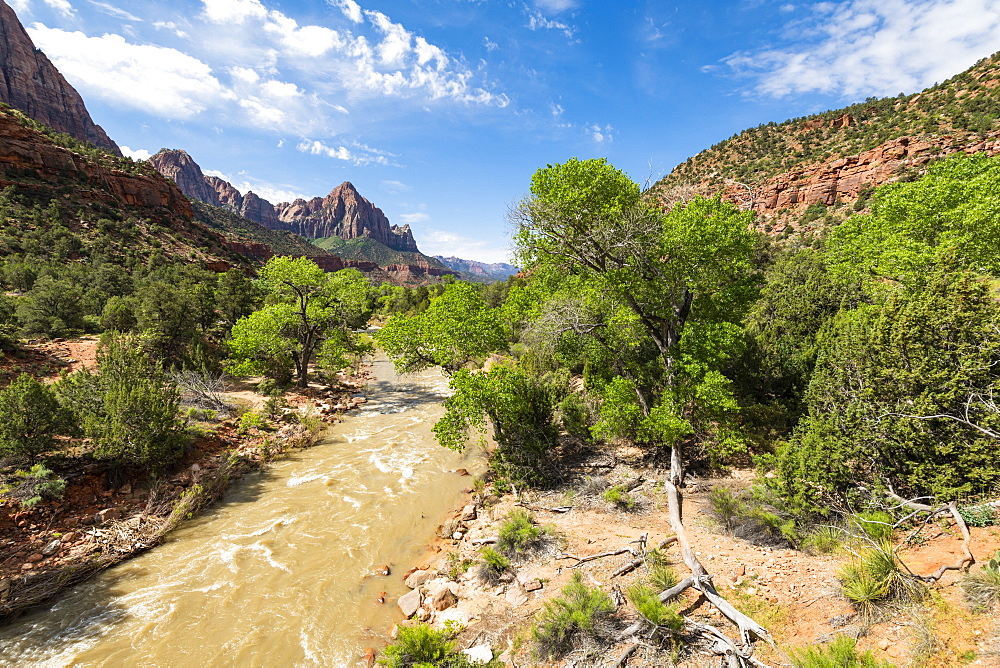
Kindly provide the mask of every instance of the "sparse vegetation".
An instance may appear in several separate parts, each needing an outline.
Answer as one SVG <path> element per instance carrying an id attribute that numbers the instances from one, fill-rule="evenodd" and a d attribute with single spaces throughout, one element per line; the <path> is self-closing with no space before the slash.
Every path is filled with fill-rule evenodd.
<path id="1" fill-rule="evenodd" d="M 444 630 L 436 630 L 425 624 L 421 624 L 410 627 L 401 627 L 398 638 L 387 646 L 378 660 L 378 664 L 390 668 L 420 668 L 424 667 L 461 668 L 483 667 L 494 668 L 500 665 L 495 661 L 488 664 L 474 663 L 463 653 L 457 650 L 452 634 Z"/>
<path id="2" fill-rule="evenodd" d="M 537 655 L 547 659 L 557 658 L 588 639 L 602 636 L 608 629 L 608 624 L 615 607 L 608 595 L 599 589 L 587 587 L 583 582 L 581 574 L 577 570 L 570 581 L 558 596 L 546 602 L 543 608 L 537 615 L 532 633 Z"/>
<path id="3" fill-rule="evenodd" d="M 601 493 L 601 497 L 614 508 L 625 511 L 631 511 L 635 510 L 637 506 L 637 502 L 624 485 L 616 485 L 606 489 Z"/>
<path id="4" fill-rule="evenodd" d="M 993 557 L 977 569 L 971 570 L 962 576 L 960 583 L 964 596 L 974 610 L 980 612 L 985 612 L 995 608 L 1000 601 L 1000 550 Z"/>
<path id="5" fill-rule="evenodd" d="M 871 652 L 859 652 L 856 646 L 856 640 L 848 636 L 842 635 L 819 647 L 810 647 L 791 651 L 792 665 L 796 668 L 891 668 L 891 664 L 887 662 L 880 662 L 873 657 Z"/>

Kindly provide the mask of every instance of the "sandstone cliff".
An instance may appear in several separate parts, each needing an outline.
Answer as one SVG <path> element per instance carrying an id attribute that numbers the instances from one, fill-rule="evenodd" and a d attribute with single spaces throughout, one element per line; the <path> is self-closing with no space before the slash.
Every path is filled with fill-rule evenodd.
<path id="1" fill-rule="evenodd" d="M 12 9 L 1 0 L 0 2 L 0 101 L 22 111 L 35 120 L 57 131 L 66 133 L 78 140 L 86 141 L 121 156 L 119 148 L 91 118 L 80 95 L 64 78 L 46 56 L 36 48 Z"/>

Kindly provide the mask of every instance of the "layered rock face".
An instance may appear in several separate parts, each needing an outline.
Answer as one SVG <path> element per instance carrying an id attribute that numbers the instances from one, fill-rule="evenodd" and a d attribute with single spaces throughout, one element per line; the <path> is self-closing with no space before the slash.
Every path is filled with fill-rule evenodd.
<path id="1" fill-rule="evenodd" d="M 81 97 L 42 52 L 37 50 L 12 9 L 1 0 L 0 2 L 0 100 L 54 130 L 66 133 L 78 140 L 86 141 L 121 156 L 119 148 L 91 118 Z"/>
<path id="2" fill-rule="evenodd" d="M 890 183 L 915 170 L 922 170 L 929 162 L 957 152 L 973 153 L 982 152 L 992 155 L 1000 154 L 1000 133 L 994 132 L 969 142 L 961 141 L 949 136 L 926 138 L 902 137 L 888 141 L 874 148 L 855 155 L 834 158 L 775 176 L 753 187 L 752 202 L 744 185 L 733 184 L 721 192 L 722 197 L 743 207 L 752 208 L 761 220 L 766 221 L 786 213 L 801 213 L 810 206 L 816 204 L 832 205 L 836 202 L 851 202 L 857 199 L 861 192 L 886 183 Z"/>
<path id="3" fill-rule="evenodd" d="M 350 182 L 343 183 L 324 198 L 298 199 L 293 202 L 274 205 L 250 191 L 243 195 L 228 182 L 217 177 L 204 175 L 200 168 L 185 151 L 164 149 L 150 158 L 151 164 L 163 175 L 173 179 L 180 189 L 191 198 L 216 206 L 220 206 L 270 229 L 290 231 L 310 239 L 336 236 L 346 239 L 365 237 L 372 238 L 397 251 L 419 252 L 409 226 L 391 225 L 382 211 L 359 193 Z"/>
<path id="4" fill-rule="evenodd" d="M 74 182 L 78 185 L 76 197 L 82 200 L 116 205 L 123 204 L 138 210 L 139 214 L 158 217 L 165 211 L 179 218 L 189 220 L 194 216 L 190 202 L 178 189 L 157 174 L 127 173 L 103 167 L 68 149 L 57 146 L 37 131 L 22 126 L 7 114 L 0 114 L 0 188 L 15 182 L 6 178 L 7 171 L 14 170 L 23 177 L 26 172 L 33 172 L 38 181 L 59 183 Z"/>
<path id="5" fill-rule="evenodd" d="M 350 182 L 344 182 L 325 197 L 308 200 L 298 199 L 291 203 L 278 204 L 275 208 L 280 221 L 293 227 L 296 232 L 307 238 L 319 238 L 336 236 L 346 239 L 368 237 L 376 240 L 395 250 L 413 252 L 419 252 L 408 225 L 401 226 L 391 225 L 382 211 L 359 193 Z"/>

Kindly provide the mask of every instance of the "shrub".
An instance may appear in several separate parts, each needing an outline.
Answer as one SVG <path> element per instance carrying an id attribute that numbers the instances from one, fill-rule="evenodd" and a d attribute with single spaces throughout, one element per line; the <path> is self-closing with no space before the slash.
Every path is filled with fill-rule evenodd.
<path id="1" fill-rule="evenodd" d="M 447 553 L 446 558 L 446 563 L 444 573 L 449 579 L 456 580 L 470 568 L 476 561 L 467 558 L 463 558 L 456 552 L 452 551 Z"/>
<path id="2" fill-rule="evenodd" d="M 532 635 L 537 647 L 538 654 L 545 658 L 557 658 L 570 650 L 581 637 L 601 635 L 601 627 L 616 609 L 609 596 L 599 589 L 592 589 L 583 584 L 580 572 L 575 572 L 571 581 L 558 596 L 545 603 L 544 608 L 538 613 L 536 624 L 532 630 Z"/>
<path id="3" fill-rule="evenodd" d="M 659 600 L 658 595 L 651 587 L 642 582 L 636 582 L 627 589 L 627 596 L 641 616 L 656 627 L 663 627 L 678 634 L 684 627 L 684 620 L 678 612 L 676 606 L 669 606 Z"/>
<path id="4" fill-rule="evenodd" d="M 513 508 L 509 514 L 507 519 L 499 528 L 496 550 L 510 558 L 521 558 L 535 551 L 541 546 L 546 533 L 544 529 L 534 524 L 530 514 L 520 508 Z"/>
<path id="5" fill-rule="evenodd" d="M 894 530 L 894 519 L 890 514 L 882 511 L 871 511 L 856 514 L 851 516 L 850 520 L 852 524 L 858 527 L 863 534 L 879 545 L 885 545 L 890 541 Z"/>
<path id="6" fill-rule="evenodd" d="M 912 602 L 922 597 L 925 591 L 918 582 L 898 569 L 895 556 L 892 551 L 881 547 L 862 550 L 855 560 L 842 567 L 839 576 L 842 582 L 842 592 L 855 606 L 862 618 L 871 619 L 882 604 L 892 601 Z"/>
<path id="7" fill-rule="evenodd" d="M 42 464 L 35 464 L 27 471 L 20 470 L 15 473 L 15 481 L 11 484 L 0 487 L 0 494 L 19 501 L 22 508 L 31 508 L 38 504 L 41 500 L 61 498 L 65 490 L 66 484 L 65 480 L 54 475 L 53 471 L 47 468 Z"/>
<path id="8" fill-rule="evenodd" d="M 1000 550 L 991 559 L 978 570 L 967 573 L 960 579 L 960 584 L 966 599 L 975 611 L 982 612 L 990 610 L 1000 602 Z"/>
<path id="9" fill-rule="evenodd" d="M 463 653 L 457 650 L 451 633 L 446 630 L 436 630 L 424 624 L 411 627 L 404 627 L 400 629 L 398 638 L 387 646 L 377 662 L 381 665 L 393 668 L 428 667 L 463 668 L 471 668 L 475 666 L 482 668 L 483 664 L 473 662 Z M 487 666 L 495 666 L 499 664 L 492 660 Z"/>
<path id="10" fill-rule="evenodd" d="M 600 494 L 602 498 L 616 508 L 628 511 L 634 510 L 637 504 L 636 500 L 632 497 L 624 485 L 616 485 L 607 489 Z"/>
<path id="11" fill-rule="evenodd" d="M 267 424 L 266 420 L 259 414 L 253 411 L 248 411 L 240 416 L 237 430 L 239 434 L 244 435 L 248 434 L 250 429 L 255 429 L 262 430 L 266 428 Z"/>
<path id="12" fill-rule="evenodd" d="M 728 489 L 716 489 L 711 492 L 709 500 L 713 514 L 723 529 L 737 537 L 756 545 L 778 547 L 789 547 L 799 542 L 794 519 L 780 516 L 776 511 L 768 509 L 763 502 L 751 496 L 738 496 Z"/>
<path id="13" fill-rule="evenodd" d="M 790 654 L 794 668 L 890 668 L 891 664 L 877 661 L 869 651 L 859 655 L 856 646 L 856 640 L 848 636 L 839 636 L 827 644 L 819 647 L 812 647 L 801 650 L 793 650 Z"/>
<path id="14" fill-rule="evenodd" d="M 479 574 L 479 578 L 489 584 L 496 584 L 500 579 L 502 575 L 510 569 L 511 565 L 510 560 L 500 552 L 491 547 L 487 546 L 480 551 Z"/>
<path id="15" fill-rule="evenodd" d="M 669 589 L 678 584 L 679 578 L 676 572 L 671 566 L 668 558 L 664 552 L 660 550 L 655 549 L 647 552 L 645 557 L 647 566 L 649 569 L 649 581 L 651 585 L 658 593 Z"/>
<path id="16" fill-rule="evenodd" d="M 807 535 L 802 542 L 802 547 L 808 552 L 812 554 L 833 554 L 839 551 L 842 547 L 844 543 L 846 535 L 842 529 L 834 526 L 820 526 Z"/>
<path id="17" fill-rule="evenodd" d="M 0 391 L 0 455 L 11 455 L 33 458 L 53 448 L 56 434 L 69 426 L 69 417 L 49 388 L 26 374 L 22 374 L 6 388 Z"/>
<path id="18" fill-rule="evenodd" d="M 985 527 L 997 524 L 998 518 L 998 513 L 996 507 L 989 505 L 981 505 L 977 506 L 967 506 L 959 508 L 959 512 L 968 526 L 975 527 Z"/>

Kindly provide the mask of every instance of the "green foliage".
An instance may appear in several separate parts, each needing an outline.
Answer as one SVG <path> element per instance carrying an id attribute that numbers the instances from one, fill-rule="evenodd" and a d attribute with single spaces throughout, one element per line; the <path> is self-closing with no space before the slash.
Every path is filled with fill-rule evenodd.
<path id="1" fill-rule="evenodd" d="M 500 579 L 511 567 L 511 562 L 503 553 L 489 546 L 480 549 L 479 578 L 490 584 L 496 584 Z"/>
<path id="2" fill-rule="evenodd" d="M 848 518 L 851 524 L 859 529 L 863 535 L 877 544 L 884 545 L 890 542 L 893 534 L 895 521 L 889 513 L 882 511 L 871 511 L 858 513 Z"/>
<path id="3" fill-rule="evenodd" d="M 959 506 L 959 512 L 968 526 L 975 527 L 983 527 L 996 525 L 1000 520 L 1000 514 L 995 506 L 983 504 L 983 505 Z"/>
<path id="4" fill-rule="evenodd" d="M 671 566 L 670 561 L 665 552 L 658 549 L 646 551 L 645 560 L 646 564 L 649 570 L 648 578 L 649 584 L 653 587 L 656 592 L 662 592 L 672 588 L 680 582 L 679 578 L 676 572 Z"/>
<path id="5" fill-rule="evenodd" d="M 13 299 L 0 292 L 0 352 L 14 349 L 17 344 L 18 323 L 16 316 L 16 305 Z"/>
<path id="6" fill-rule="evenodd" d="M 835 554 L 841 550 L 845 542 L 847 536 L 845 531 L 837 527 L 831 526 L 819 526 L 806 535 L 802 541 L 802 548 L 810 554 L 829 555 Z"/>
<path id="7" fill-rule="evenodd" d="M 684 620 L 679 613 L 676 605 L 667 605 L 659 600 L 658 593 L 644 583 L 638 582 L 628 587 L 626 594 L 638 612 L 645 620 L 658 627 L 664 627 L 675 633 L 682 631 L 684 626 Z"/>
<path id="8" fill-rule="evenodd" d="M 878 661 L 873 657 L 870 651 L 859 653 L 856 646 L 856 639 L 846 635 L 839 635 L 827 644 L 817 647 L 809 647 L 791 652 L 792 664 L 795 668 L 891 668 L 892 664 Z"/>
<path id="9" fill-rule="evenodd" d="M 608 595 L 599 589 L 592 589 L 583 584 L 581 574 L 577 571 L 558 596 L 546 602 L 536 617 L 536 623 L 531 632 L 540 657 L 548 659 L 558 658 L 573 648 L 574 643 L 585 637 L 601 635 L 602 627 L 614 612 L 615 607 Z"/>
<path id="10" fill-rule="evenodd" d="M 242 435 L 247 435 L 251 429 L 264 430 L 267 426 L 267 421 L 259 414 L 253 411 L 247 411 L 240 416 L 238 423 L 237 431 Z"/>
<path id="11" fill-rule="evenodd" d="M 977 394 L 990 394 L 1000 379 L 997 373 L 1000 360 L 1000 309 L 984 284 L 956 268 L 948 255 L 923 276 L 919 287 L 890 293 L 883 303 L 841 312 L 824 327 L 819 336 L 820 350 L 807 394 L 809 415 L 799 424 L 789 444 L 778 449 L 773 488 L 795 508 L 823 513 L 831 495 L 845 495 L 859 485 L 879 489 L 890 482 L 901 495 L 955 499 L 1000 484 L 1000 467 L 995 456 L 995 440 L 961 419 L 969 419 L 980 427 L 993 428 L 1000 416 L 975 399 Z"/>
<path id="12" fill-rule="evenodd" d="M 447 286 L 441 295 L 431 300 L 429 306 L 420 314 L 409 316 L 398 312 L 373 337 L 392 359 L 398 372 L 407 373 L 437 365 L 451 375 L 469 364 L 505 347 L 504 329 L 496 309 L 487 306 L 477 288 L 465 282 L 456 282 Z"/>
<path id="13" fill-rule="evenodd" d="M 637 506 L 637 501 L 632 497 L 627 488 L 623 485 L 616 485 L 606 489 L 601 493 L 601 497 L 615 508 L 626 511 L 633 511 Z"/>
<path id="14" fill-rule="evenodd" d="M 309 259 L 277 256 L 271 259 L 260 271 L 259 287 L 266 296 L 263 308 L 237 320 L 227 343 L 231 356 L 229 371 L 235 375 L 266 374 L 282 383 L 294 376 L 301 388 L 308 383 L 308 368 L 318 351 L 324 351 L 324 363 L 328 365 L 332 362 L 333 348 L 323 348 L 326 341 L 333 339 L 343 344 L 343 350 L 350 350 L 355 340 L 352 330 L 366 322 L 368 315 L 367 282 L 357 269 L 347 269 L 329 275 Z"/>
<path id="15" fill-rule="evenodd" d="M 490 458 L 491 468 L 505 478 L 518 482 L 538 481 L 544 466 L 546 454 L 556 443 L 557 434 L 551 393 L 537 379 L 525 373 L 514 362 L 496 363 L 488 372 L 472 373 L 463 369 L 453 374 L 450 384 L 455 393 L 444 401 L 446 412 L 433 429 L 438 442 L 451 449 L 463 450 L 468 440 L 469 429 L 474 429 L 483 434 L 491 425 L 497 446 Z"/>
<path id="16" fill-rule="evenodd" d="M 840 569 L 841 589 L 845 597 L 850 600 L 862 617 L 869 620 L 873 618 L 880 606 L 892 601 L 912 602 L 923 597 L 926 592 L 924 588 L 918 581 L 899 570 L 895 555 L 887 545 L 863 549 L 857 555 L 854 560 L 846 564 Z"/>
<path id="17" fill-rule="evenodd" d="M 1000 159 L 981 153 L 972 155 L 960 154 L 930 165 L 926 176 L 915 181 L 890 184 L 876 189 L 872 215 L 852 217 L 832 231 L 828 242 L 832 271 L 866 280 L 874 290 L 887 278 L 913 285 L 921 283 L 922 275 L 937 263 L 944 249 L 960 250 L 956 258 L 961 269 L 1000 276 L 1000 256 L 996 252 L 1000 239 L 1000 205 L 994 195 L 1000 185 Z"/>
<path id="18" fill-rule="evenodd" d="M 44 499 L 48 500 L 61 498 L 65 490 L 66 484 L 65 480 L 57 476 L 42 463 L 35 464 L 27 471 L 21 470 L 15 471 L 13 483 L 0 485 L 0 496 L 5 496 L 18 501 L 23 508 L 33 508 Z"/>
<path id="19" fill-rule="evenodd" d="M 83 294 L 79 287 L 69 280 L 56 278 L 46 275 L 38 279 L 30 291 L 18 302 L 17 311 L 18 318 L 24 331 L 28 336 L 39 335 L 51 337 L 60 337 L 76 335 L 84 330 L 82 300 Z"/>
<path id="20" fill-rule="evenodd" d="M 725 488 L 712 489 L 709 499 L 713 515 L 723 529 L 742 539 L 758 545 L 783 546 L 795 545 L 800 541 L 794 517 L 789 516 L 766 504 L 760 499 L 748 494 L 736 494 Z"/>
<path id="21" fill-rule="evenodd" d="M 69 416 L 59 403 L 51 389 L 26 374 L 22 374 L 6 388 L 0 390 L 0 456 L 15 456 L 34 460 L 41 454 L 50 450 L 55 446 L 55 436 L 70 429 Z"/>
<path id="22" fill-rule="evenodd" d="M 94 457 L 110 460 L 116 465 L 135 465 L 158 473 L 182 455 L 185 443 L 182 420 L 178 416 L 179 391 L 161 369 L 144 351 L 140 340 L 133 336 L 105 336 L 98 350 L 96 374 L 85 368 L 62 377 L 54 388 L 61 401 L 72 412 L 86 436 L 94 440 Z"/>
<path id="23" fill-rule="evenodd" d="M 500 525 L 496 547 L 497 551 L 511 558 L 520 559 L 537 550 L 542 544 L 546 536 L 546 531 L 535 524 L 530 514 L 522 508 L 513 508 L 504 522 Z"/>
<path id="24" fill-rule="evenodd" d="M 470 668 L 484 664 L 474 663 L 463 653 L 457 650 L 451 633 L 446 630 L 436 630 L 424 624 L 413 626 L 400 627 L 398 638 L 387 646 L 378 660 L 379 665 L 395 668 Z M 496 662 L 490 662 L 489 666 L 494 666 Z"/>
<path id="25" fill-rule="evenodd" d="M 975 611 L 980 612 L 985 612 L 990 610 L 1000 603 L 1000 550 L 994 557 L 978 569 L 970 571 L 962 576 L 959 583 L 965 597 Z"/>

